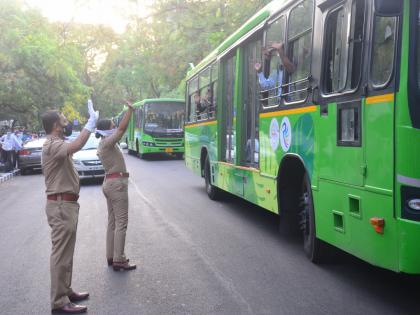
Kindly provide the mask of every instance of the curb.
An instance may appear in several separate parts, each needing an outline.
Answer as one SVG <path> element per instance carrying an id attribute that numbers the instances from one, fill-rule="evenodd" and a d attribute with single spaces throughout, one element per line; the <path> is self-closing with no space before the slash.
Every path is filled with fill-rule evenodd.
<path id="1" fill-rule="evenodd" d="M 20 170 L 18 169 L 16 170 L 15 170 L 10 173 L 1 173 L 0 176 L 0 183 L 1 183 L 5 182 L 9 180 L 15 176 L 19 175 L 20 174 Z"/>

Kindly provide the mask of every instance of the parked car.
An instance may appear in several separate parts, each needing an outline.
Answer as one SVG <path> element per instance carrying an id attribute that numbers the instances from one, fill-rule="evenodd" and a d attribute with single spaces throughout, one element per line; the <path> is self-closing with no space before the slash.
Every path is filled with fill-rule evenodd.
<path id="1" fill-rule="evenodd" d="M 89 139 L 83 148 L 79 151 L 73 154 L 73 163 L 79 175 L 80 179 L 97 178 L 104 178 L 105 175 L 105 171 L 101 162 L 97 155 L 97 150 L 100 140 L 91 135 Z"/>
<path id="2" fill-rule="evenodd" d="M 41 158 L 42 148 L 46 138 L 41 138 L 39 139 L 29 141 L 24 144 L 22 149 L 18 153 L 18 166 L 22 174 L 25 174 L 29 170 L 41 170 Z"/>

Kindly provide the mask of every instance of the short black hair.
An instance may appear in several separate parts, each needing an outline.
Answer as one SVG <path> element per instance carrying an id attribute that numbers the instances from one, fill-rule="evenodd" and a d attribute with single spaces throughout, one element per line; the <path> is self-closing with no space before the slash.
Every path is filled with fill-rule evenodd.
<path id="1" fill-rule="evenodd" d="M 53 129 L 54 123 L 55 123 L 60 120 L 60 115 L 59 111 L 55 110 L 50 110 L 48 111 L 42 115 L 42 119 L 43 127 L 47 135 L 51 133 Z"/>
<path id="2" fill-rule="evenodd" d="M 96 128 L 99 130 L 109 130 L 111 129 L 112 121 L 111 119 L 100 119 L 97 124 Z"/>
<path id="3" fill-rule="evenodd" d="M 111 119 L 102 119 L 97 122 L 97 127 L 96 125 L 97 130 L 109 130 L 111 129 L 112 121 Z M 103 136 L 97 132 L 95 134 L 96 139 L 97 138 L 101 138 Z"/>

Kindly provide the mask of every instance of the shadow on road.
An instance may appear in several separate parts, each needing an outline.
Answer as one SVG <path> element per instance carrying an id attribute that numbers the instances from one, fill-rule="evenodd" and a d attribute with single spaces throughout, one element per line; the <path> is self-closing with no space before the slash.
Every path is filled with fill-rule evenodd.
<path id="1" fill-rule="evenodd" d="M 184 158 L 179 158 L 173 155 L 169 154 L 153 153 L 149 153 L 151 154 L 144 155 L 142 159 L 141 159 L 137 156 L 133 155 L 129 155 L 140 160 L 148 162 L 165 161 L 182 161 L 183 159 Z"/>
<path id="2" fill-rule="evenodd" d="M 103 181 L 103 178 L 92 178 L 90 179 L 82 179 L 80 180 L 80 184 L 84 186 L 93 186 L 102 185 Z"/>
<path id="3" fill-rule="evenodd" d="M 335 253 L 332 260 L 320 265 L 315 266 L 333 278 L 338 278 L 342 282 L 352 286 L 363 292 L 366 296 L 385 301 L 398 309 L 402 308 L 407 310 L 407 314 L 420 314 L 420 299 L 418 299 L 418 292 L 420 292 L 420 276 L 407 275 L 379 268 L 374 266 L 340 250 L 334 248 Z M 213 211 L 227 211 L 243 220 L 248 224 L 252 224 L 260 233 L 264 233 L 269 237 L 275 239 L 279 244 L 279 250 L 284 247 L 292 255 L 296 254 L 303 257 L 300 259 L 306 259 L 303 250 L 302 240 L 300 236 L 281 236 L 278 229 L 278 215 L 252 204 L 238 197 L 228 194 L 223 199 L 217 202 L 223 203 L 224 207 L 214 207 Z M 197 186 L 194 189 L 199 193 L 206 194 L 203 183 L 203 187 Z M 393 314 L 393 309 L 389 311 Z M 308 259 L 307 263 L 311 264 Z"/>

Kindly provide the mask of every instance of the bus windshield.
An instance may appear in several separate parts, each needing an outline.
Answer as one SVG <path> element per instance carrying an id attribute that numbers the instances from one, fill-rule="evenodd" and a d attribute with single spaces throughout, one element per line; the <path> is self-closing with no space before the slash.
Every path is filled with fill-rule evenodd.
<path id="1" fill-rule="evenodd" d="M 183 130 L 185 112 L 185 108 L 184 104 L 180 103 L 154 103 L 150 104 L 145 104 L 145 123 L 144 127 L 145 131 L 154 132 L 172 133 L 182 132 Z"/>

